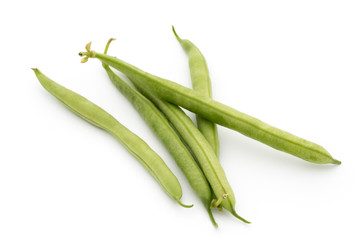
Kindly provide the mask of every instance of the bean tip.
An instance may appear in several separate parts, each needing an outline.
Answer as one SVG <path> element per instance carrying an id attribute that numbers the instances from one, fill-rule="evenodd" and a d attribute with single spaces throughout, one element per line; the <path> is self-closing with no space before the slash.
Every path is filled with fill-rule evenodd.
<path id="1" fill-rule="evenodd" d="M 174 34 L 178 41 L 181 41 L 181 38 L 180 38 L 175 30 L 174 26 L 172 24 L 172 30 Z"/>
<path id="2" fill-rule="evenodd" d="M 38 68 L 31 68 L 35 73 L 35 74 L 39 72 L 40 72 Z"/>
<path id="3" fill-rule="evenodd" d="M 211 209 L 210 205 L 209 207 L 206 207 L 206 209 L 210 218 L 211 222 L 212 222 L 213 226 L 217 228 L 218 226 L 217 222 L 216 222 L 211 210 Z"/>
<path id="4" fill-rule="evenodd" d="M 110 38 L 107 43 L 104 51 L 104 54 L 107 54 L 108 49 L 111 42 L 117 39 L 115 38 Z"/>
<path id="5" fill-rule="evenodd" d="M 187 205 L 183 203 L 179 200 L 176 201 L 183 207 L 188 208 L 192 208 L 194 205 L 195 204 Z"/>
<path id="6" fill-rule="evenodd" d="M 333 164 L 337 165 L 341 165 L 343 163 L 341 161 L 334 159 L 333 160 Z"/>
<path id="7" fill-rule="evenodd" d="M 250 224 L 252 223 L 248 221 L 240 216 L 234 211 L 230 212 L 233 213 L 231 214 L 245 223 Z"/>

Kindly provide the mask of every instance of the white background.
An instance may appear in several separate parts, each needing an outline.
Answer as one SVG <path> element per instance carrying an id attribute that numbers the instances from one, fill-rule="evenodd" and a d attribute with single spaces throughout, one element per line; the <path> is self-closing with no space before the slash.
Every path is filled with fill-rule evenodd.
<path id="1" fill-rule="evenodd" d="M 360 35 L 360 2 L 355 0 L 252 1 L 46 1 L 3 1 L 0 5 L 1 45 L 0 100 L 1 114 L 0 141 L 0 239 L 88 239 L 254 239 L 359 239 L 360 193 L 359 125 Z M 174 24 L 179 35 L 194 42 L 205 55 L 210 71 L 215 99 L 282 129 L 322 145 L 336 158 L 344 163 L 340 166 L 316 165 L 277 151 L 225 128 L 219 127 L 221 162 L 236 195 L 238 213 L 253 223 L 246 225 L 225 212 L 215 214 L 219 229 L 214 228 L 200 202 L 166 150 L 127 101 L 111 84 L 98 61 L 93 59 L 82 65 L 77 53 L 83 50 L 86 43 L 93 40 L 93 50 L 102 51 L 108 38 L 116 36 L 109 53 L 149 72 L 191 87 L 186 55 L 172 33 L 170 26 Z M 183 202 L 196 204 L 192 209 L 184 209 L 167 196 L 141 165 L 109 134 L 87 123 L 68 110 L 41 87 L 30 67 L 36 67 L 52 79 L 86 97 L 106 110 L 143 139 L 162 157 L 181 182 L 183 190 Z"/>

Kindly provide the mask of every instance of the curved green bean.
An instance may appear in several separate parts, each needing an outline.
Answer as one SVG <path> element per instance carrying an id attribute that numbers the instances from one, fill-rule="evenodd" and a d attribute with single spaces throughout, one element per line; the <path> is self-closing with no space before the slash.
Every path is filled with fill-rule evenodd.
<path id="1" fill-rule="evenodd" d="M 175 160 L 177 164 L 183 172 L 188 180 L 191 186 L 199 197 L 204 205 L 214 226 L 218 226 L 213 216 L 210 208 L 212 199 L 212 193 L 206 178 L 190 152 L 189 151 L 173 128 L 171 126 L 169 122 L 154 104 L 128 84 L 112 71 L 108 65 L 102 64 L 107 73 L 111 81 L 116 87 L 129 101 L 138 112 L 153 131 L 159 138 Z M 105 55 L 107 52 L 108 46 L 113 39 L 110 39 L 105 50 Z"/>
<path id="2" fill-rule="evenodd" d="M 140 138 L 120 123 L 111 115 L 101 108 L 80 95 L 62 86 L 48 78 L 37 69 L 33 69 L 39 81 L 44 88 L 72 111 L 87 121 L 100 128 L 108 132 L 118 139 L 127 150 L 140 161 L 141 164 L 145 167 L 161 186 L 169 196 L 176 200 L 182 207 L 191 207 L 180 202 L 180 198 L 182 197 L 182 190 L 180 184 L 175 176 L 160 157 Z"/>
<path id="3" fill-rule="evenodd" d="M 212 98 L 211 84 L 208 67 L 205 59 L 203 55 L 197 47 L 190 41 L 186 39 L 181 39 L 176 32 L 174 26 L 172 26 L 173 33 L 187 54 L 188 55 L 190 72 L 191 76 L 193 90 L 198 92 L 208 97 Z M 217 157 L 219 157 L 219 142 L 217 128 L 216 124 L 212 122 L 197 114 L 196 117 L 197 126 L 201 132 L 210 144 L 214 150 Z"/>
<path id="4" fill-rule="evenodd" d="M 143 86 L 138 85 L 136 81 L 133 81 L 133 78 L 129 78 L 140 92 L 154 103 L 164 114 L 169 120 L 190 148 L 196 157 L 203 171 L 211 186 L 214 193 L 218 200 L 218 202 L 215 206 L 220 204 L 237 218 L 247 223 L 250 223 L 238 215 L 235 210 L 235 197 L 232 189 L 225 175 L 225 173 L 216 156 L 211 146 L 189 117 L 177 106 L 162 100 L 155 95 Z"/>
<path id="5" fill-rule="evenodd" d="M 87 52 L 81 52 L 79 56 L 85 56 L 85 59 L 90 58 L 96 58 L 120 71 L 129 77 L 133 78 L 138 85 L 145 85 L 150 88 L 160 97 L 165 100 L 185 108 L 192 112 L 196 113 L 213 122 L 237 131 L 248 137 L 252 138 L 278 150 L 288 153 L 313 163 L 322 164 L 341 164 L 341 162 L 333 158 L 324 148 L 319 145 L 269 125 L 257 119 L 214 100 L 195 91 L 173 82 L 153 75 L 142 70 L 115 57 L 104 54 L 98 53 L 89 49 Z"/>

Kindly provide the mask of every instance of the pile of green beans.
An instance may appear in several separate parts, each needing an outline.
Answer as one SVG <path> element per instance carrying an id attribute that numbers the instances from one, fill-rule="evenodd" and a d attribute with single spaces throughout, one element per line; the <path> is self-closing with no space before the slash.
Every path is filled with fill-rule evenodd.
<path id="1" fill-rule="evenodd" d="M 91 50 L 91 42 L 86 45 L 86 51 L 79 54 L 82 58 L 81 62 L 85 63 L 90 58 L 97 58 L 113 84 L 128 100 L 162 142 L 186 177 L 194 191 L 202 202 L 214 226 L 218 226 L 212 214 L 212 209 L 217 208 L 220 212 L 224 208 L 237 218 L 246 223 L 251 223 L 239 216 L 235 209 L 235 195 L 232 189 L 219 160 L 219 145 L 217 124 L 227 127 L 276 149 L 298 157 L 306 161 L 317 164 L 333 164 L 338 165 L 342 163 L 333 158 L 328 151 L 319 145 L 269 125 L 255 118 L 216 101 L 212 99 L 210 76 L 206 61 L 202 53 L 191 41 L 180 38 L 172 26 L 174 35 L 188 56 L 189 66 L 193 90 L 146 72 L 126 62 L 106 54 L 112 39 L 108 41 L 103 54 Z M 37 69 L 33 69 L 38 80 L 45 89 L 81 118 L 113 135 L 135 158 L 139 160 L 160 185 L 168 195 L 184 207 L 190 208 L 194 205 L 186 205 L 181 202 L 182 190 L 179 182 L 176 177 L 166 165 L 164 161 L 141 139 L 104 110 L 80 95 L 64 87 L 47 77 Z M 184 112 L 180 106 L 196 114 L 196 125 Z M 111 69 L 119 70 L 134 86 L 134 88 Z"/>

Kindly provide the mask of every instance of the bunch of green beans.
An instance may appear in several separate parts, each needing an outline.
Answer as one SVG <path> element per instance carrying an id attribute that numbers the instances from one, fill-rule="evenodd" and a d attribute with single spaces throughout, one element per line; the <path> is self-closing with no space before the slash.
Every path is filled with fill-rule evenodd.
<path id="1" fill-rule="evenodd" d="M 126 62 L 106 54 L 112 39 L 108 41 L 103 54 L 91 50 L 91 42 L 86 45 L 86 51 L 79 54 L 82 58 L 81 62 L 85 63 L 90 58 L 96 58 L 101 61 L 103 67 L 112 83 L 128 100 L 162 142 L 186 177 L 194 191 L 202 202 L 214 226 L 218 226 L 212 214 L 212 208 L 225 209 L 237 218 L 246 223 L 251 223 L 238 215 L 235 209 L 235 195 L 232 189 L 219 160 L 219 144 L 217 128 L 217 124 L 230 128 L 273 148 L 293 155 L 312 163 L 319 164 L 342 164 L 335 159 L 321 146 L 269 125 L 257 119 L 211 99 L 211 85 L 208 68 L 204 56 L 200 51 L 191 41 L 180 38 L 173 27 L 173 32 L 176 38 L 188 56 L 193 90 L 146 72 Z M 72 111 L 87 121 L 115 136 L 133 156 L 139 160 L 170 197 L 174 199 L 183 207 L 192 207 L 181 202 L 182 190 L 179 182 L 160 157 L 142 140 L 104 110 L 80 95 L 64 87 L 48 78 L 37 69 L 33 69 L 42 86 Z M 184 108 L 196 114 L 196 126 L 180 107 Z M 135 88 L 131 86 L 113 71 L 111 67 L 121 72 L 128 78 Z"/>

